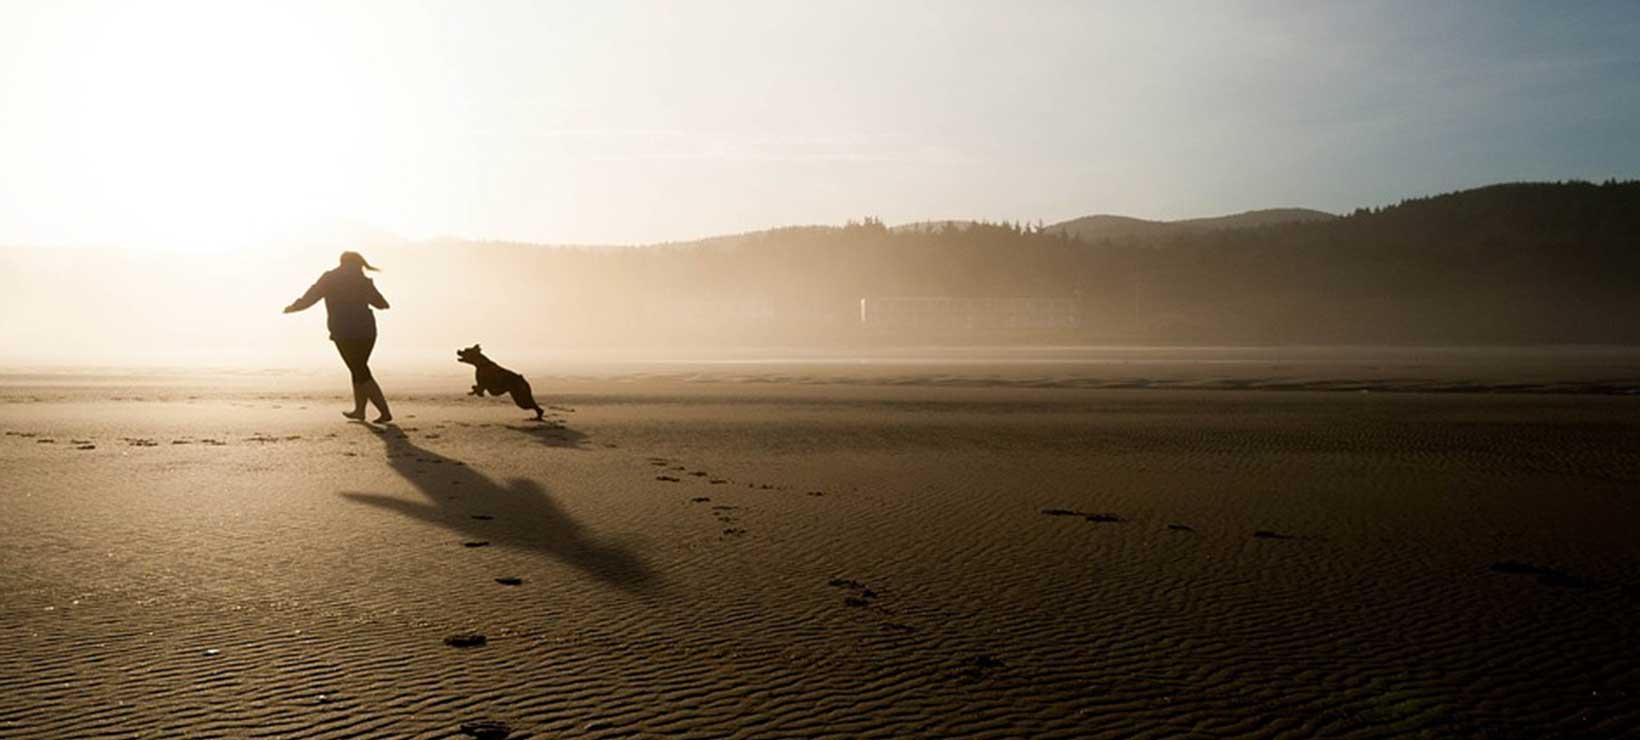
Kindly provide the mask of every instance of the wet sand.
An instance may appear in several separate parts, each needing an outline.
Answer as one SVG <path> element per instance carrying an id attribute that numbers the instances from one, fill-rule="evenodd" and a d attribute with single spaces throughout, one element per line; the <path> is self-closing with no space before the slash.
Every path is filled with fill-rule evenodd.
<path id="1" fill-rule="evenodd" d="M 0 401 L 0 737 L 467 737 L 482 719 L 506 724 L 511 736 L 1075 736 L 1400 733 L 1609 736 L 1640 732 L 1640 499 L 1640 398 L 1589 393 L 1425 393 L 1086 388 L 1049 383 L 946 381 L 900 383 L 774 373 L 690 383 L 670 372 L 610 379 L 531 379 L 555 422 L 537 425 L 503 399 L 462 398 L 459 376 L 398 385 L 397 424 L 382 429 L 341 421 L 332 377 L 199 383 L 13 375 Z"/>

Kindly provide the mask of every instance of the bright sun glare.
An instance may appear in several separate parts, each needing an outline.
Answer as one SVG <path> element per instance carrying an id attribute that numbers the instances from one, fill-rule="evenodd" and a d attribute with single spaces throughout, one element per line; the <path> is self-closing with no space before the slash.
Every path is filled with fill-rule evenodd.
<path id="1" fill-rule="evenodd" d="M 79 241 L 218 252 L 302 232 L 341 217 L 338 205 L 385 185 L 368 181 L 384 170 L 381 120 L 394 115 L 389 61 L 373 51 L 366 20 L 329 12 L 320 26 L 280 4 L 254 5 L 203 2 L 183 5 L 135 3 L 40 10 L 22 53 L 31 63 L 32 100 L 44 101 L 23 167 L 26 181 L 41 183 L 53 192 L 35 220 Z M 416 137 L 414 117 L 405 116 L 390 127 L 397 137 Z"/>

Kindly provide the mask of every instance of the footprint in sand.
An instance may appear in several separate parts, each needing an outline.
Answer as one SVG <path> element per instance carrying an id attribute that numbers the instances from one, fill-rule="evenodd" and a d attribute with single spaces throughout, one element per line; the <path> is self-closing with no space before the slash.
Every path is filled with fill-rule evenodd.
<path id="1" fill-rule="evenodd" d="M 957 674 L 961 678 L 970 681 L 982 681 L 991 677 L 994 672 L 1006 667 L 1006 662 L 992 654 L 983 654 L 963 660 Z"/>
<path id="2" fill-rule="evenodd" d="M 679 478 L 667 475 L 659 475 L 654 478 L 658 481 L 669 482 L 682 482 Z"/>
<path id="3" fill-rule="evenodd" d="M 916 632 L 920 630 L 915 626 L 898 623 L 890 623 L 882 623 L 880 627 L 883 631 L 908 634 Z"/>
<path id="4" fill-rule="evenodd" d="M 812 497 L 822 497 L 826 495 L 826 493 L 822 491 L 810 491 L 805 495 Z"/>
<path id="5" fill-rule="evenodd" d="M 1116 514 L 1104 513 L 1097 513 L 1095 514 L 1088 514 L 1084 515 L 1084 519 L 1089 522 L 1098 523 L 1121 523 L 1125 521 L 1123 518 Z"/>
<path id="6" fill-rule="evenodd" d="M 1072 510 L 1055 508 L 1040 509 L 1040 514 L 1047 516 L 1085 516 L 1083 513 Z"/>
<path id="7" fill-rule="evenodd" d="M 1257 539 L 1278 540 L 1296 540 L 1301 538 L 1296 536 L 1268 530 L 1256 530 L 1252 536 Z"/>
<path id="8" fill-rule="evenodd" d="M 738 537 L 746 534 L 747 530 L 740 528 L 727 528 L 722 531 L 722 535 L 729 537 Z"/>
<path id="9" fill-rule="evenodd" d="M 1500 561 L 1489 566 L 1489 571 L 1510 575 L 1533 575 L 1540 584 L 1557 588 L 1590 589 L 1600 588 L 1604 585 L 1594 580 L 1572 575 L 1560 570 L 1516 561 Z"/>
<path id="10" fill-rule="evenodd" d="M 1194 533 L 1196 531 L 1194 528 L 1187 525 L 1174 523 L 1167 526 L 1169 530 L 1174 531 Z"/>
<path id="11" fill-rule="evenodd" d="M 87 443 L 85 444 L 76 445 L 75 449 L 80 450 L 92 450 L 96 449 L 96 445 Z"/>
<path id="12" fill-rule="evenodd" d="M 991 654 L 982 654 L 962 661 L 962 668 L 959 673 L 962 677 L 972 681 L 979 681 L 987 679 L 996 671 L 1006 667 L 1006 663 L 1000 658 Z"/>
<path id="13" fill-rule="evenodd" d="M 708 497 L 695 497 L 690 499 L 690 503 L 704 503 L 712 500 Z"/>
<path id="14" fill-rule="evenodd" d="M 722 485 L 730 483 L 725 479 L 711 479 L 708 484 L 715 485 Z"/>
<path id="15" fill-rule="evenodd" d="M 36 444 L 55 444 L 56 440 L 52 438 L 41 438 L 36 440 Z"/>
<path id="16" fill-rule="evenodd" d="M 451 647 L 462 648 L 466 648 L 482 646 L 487 643 L 487 639 L 485 635 L 478 633 L 459 633 L 450 635 L 444 638 L 444 644 Z"/>
<path id="17" fill-rule="evenodd" d="M 477 540 L 479 541 L 463 541 L 462 546 L 469 548 L 489 547 L 491 543 L 487 541 Z"/>
<path id="18" fill-rule="evenodd" d="M 483 514 L 474 514 L 469 517 L 475 520 L 487 521 L 495 519 L 492 515 Z"/>
<path id="19" fill-rule="evenodd" d="M 523 579 L 515 577 L 499 577 L 494 579 L 496 583 L 507 586 L 518 586 L 523 583 Z"/>
<path id="20" fill-rule="evenodd" d="M 511 733 L 511 729 L 506 723 L 493 720 L 477 720 L 462 723 L 459 729 L 460 733 L 474 738 L 478 740 L 505 740 Z"/>
<path id="21" fill-rule="evenodd" d="M 847 596 L 843 600 L 844 605 L 849 607 L 860 608 L 872 606 L 878 594 L 863 583 L 854 579 L 838 578 L 833 578 L 828 581 L 828 586 L 849 590 L 855 593 Z"/>
<path id="22" fill-rule="evenodd" d="M 735 517 L 729 512 L 739 511 L 742 507 L 729 505 L 716 505 L 711 507 L 713 514 L 719 521 L 726 522 L 731 522 L 735 521 Z"/>

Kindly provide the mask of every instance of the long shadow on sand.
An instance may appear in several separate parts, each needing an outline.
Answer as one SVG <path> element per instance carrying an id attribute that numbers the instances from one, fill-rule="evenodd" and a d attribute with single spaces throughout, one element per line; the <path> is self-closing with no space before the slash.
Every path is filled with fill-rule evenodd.
<path id="1" fill-rule="evenodd" d="M 384 446 L 389 465 L 417 488 L 427 501 L 417 502 L 380 494 L 343 492 L 344 497 L 444 527 L 460 534 L 465 539 L 535 551 L 567 564 L 606 583 L 630 591 L 645 591 L 657 586 L 657 577 L 628 548 L 591 536 L 584 527 L 564 513 L 541 484 L 529 479 L 513 479 L 503 486 L 458 461 L 415 445 L 398 427 L 391 425 L 371 429 Z"/>

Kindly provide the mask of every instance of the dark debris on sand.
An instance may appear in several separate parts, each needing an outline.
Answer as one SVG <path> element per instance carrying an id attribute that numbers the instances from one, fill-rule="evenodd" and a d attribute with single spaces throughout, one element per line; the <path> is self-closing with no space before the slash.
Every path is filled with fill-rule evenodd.
<path id="1" fill-rule="evenodd" d="M 518 586 L 523 584 L 523 579 L 516 577 L 499 577 L 494 579 L 495 582 L 502 585 L 511 586 Z"/>
<path id="2" fill-rule="evenodd" d="M 463 541 L 462 546 L 469 548 L 489 547 L 491 543 L 487 541 L 478 540 L 476 541 Z"/>

